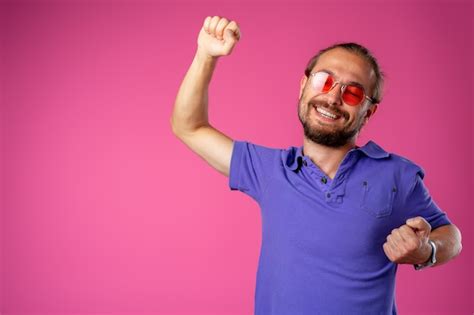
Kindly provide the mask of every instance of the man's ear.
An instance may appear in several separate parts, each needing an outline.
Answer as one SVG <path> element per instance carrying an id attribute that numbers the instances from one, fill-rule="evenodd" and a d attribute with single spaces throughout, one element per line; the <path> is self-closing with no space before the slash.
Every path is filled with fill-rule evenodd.
<path id="1" fill-rule="evenodd" d="M 378 107 L 378 105 L 376 104 L 372 104 L 374 105 L 370 105 L 368 109 L 367 108 L 366 117 L 365 115 L 366 123 L 368 121 L 370 117 L 372 117 L 375 113 Z"/>
<path id="2" fill-rule="evenodd" d="M 307 79 L 306 75 L 303 75 L 300 82 L 300 86 L 299 99 L 300 99 L 303 93 L 304 88 L 306 84 L 308 77 Z"/>

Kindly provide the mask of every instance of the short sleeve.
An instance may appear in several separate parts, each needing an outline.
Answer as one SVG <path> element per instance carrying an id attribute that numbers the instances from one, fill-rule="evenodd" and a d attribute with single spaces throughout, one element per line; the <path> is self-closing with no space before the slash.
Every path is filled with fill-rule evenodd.
<path id="1" fill-rule="evenodd" d="M 251 197 L 258 202 L 272 174 L 274 167 L 275 158 L 278 154 L 279 150 L 258 145 L 245 141 L 234 141 L 234 144 L 232 153 L 229 177 L 229 186 L 231 190 L 240 190 Z"/>
<path id="2" fill-rule="evenodd" d="M 441 210 L 430 195 L 428 190 L 423 181 L 424 174 L 422 170 L 419 170 L 415 175 L 413 186 L 407 197 L 406 204 L 410 219 L 412 217 L 420 216 L 424 218 L 428 221 L 433 229 L 443 225 L 452 224 L 445 212 Z"/>

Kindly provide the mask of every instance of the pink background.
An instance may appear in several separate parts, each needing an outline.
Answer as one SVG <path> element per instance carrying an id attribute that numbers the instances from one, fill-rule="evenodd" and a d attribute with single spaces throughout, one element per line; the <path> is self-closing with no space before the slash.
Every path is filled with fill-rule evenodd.
<path id="1" fill-rule="evenodd" d="M 261 236 L 259 207 L 249 196 L 229 190 L 227 178 L 215 171 L 171 134 L 169 120 L 177 91 L 195 53 L 198 32 L 206 15 L 220 15 L 234 19 L 241 25 L 242 39 L 230 57 L 220 59 L 210 89 L 210 121 L 232 138 L 280 148 L 302 144 L 302 130 L 296 112 L 299 83 L 308 59 L 318 50 L 337 41 L 357 41 L 372 49 L 387 74 L 386 97 L 373 119 L 363 131 L 358 144 L 363 145 L 371 138 L 389 151 L 404 155 L 426 169 L 425 180 L 434 199 L 463 233 L 463 253 L 455 260 L 437 268 L 415 273 L 411 265 L 400 265 L 397 281 L 397 304 L 401 314 L 469 314 L 473 313 L 472 178 L 473 5 L 468 2 L 357 2 L 283 2 L 184 3 L 90 1 L 86 2 L 4 2 L 0 3 L 1 61 L 1 195 L 1 314 L 251 314 Z"/>

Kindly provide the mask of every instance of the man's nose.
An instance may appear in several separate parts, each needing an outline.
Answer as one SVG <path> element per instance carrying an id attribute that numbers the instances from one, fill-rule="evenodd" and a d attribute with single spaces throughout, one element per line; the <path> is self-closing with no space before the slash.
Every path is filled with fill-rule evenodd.
<path id="1" fill-rule="evenodd" d="M 340 83 L 336 83 L 332 88 L 331 90 L 326 93 L 327 97 L 328 103 L 332 105 L 340 105 L 342 104 L 341 95 L 341 87 Z"/>

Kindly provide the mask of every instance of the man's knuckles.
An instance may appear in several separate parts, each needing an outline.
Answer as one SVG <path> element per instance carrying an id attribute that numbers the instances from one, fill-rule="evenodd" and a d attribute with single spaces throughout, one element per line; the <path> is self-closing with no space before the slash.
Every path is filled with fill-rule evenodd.
<path id="1" fill-rule="evenodd" d="M 387 244 L 389 243 L 385 243 L 384 242 L 383 247 L 384 252 L 389 259 L 389 260 L 393 262 L 395 261 L 395 257 L 393 256 L 392 251 L 389 245 Z"/>
<path id="2" fill-rule="evenodd" d="M 216 32 L 215 32 L 217 37 L 221 39 L 223 36 L 223 32 L 226 27 L 229 23 L 229 21 L 225 18 L 221 18 L 223 19 L 220 19 L 216 27 Z"/>
<path id="3" fill-rule="evenodd" d="M 388 236 L 387 237 L 387 244 L 392 246 L 397 250 L 404 254 L 409 253 L 415 251 L 419 248 L 421 243 L 420 240 L 416 239 L 408 239 L 395 238 L 394 236 L 390 235 Z"/>
<path id="4" fill-rule="evenodd" d="M 413 229 L 409 226 L 405 224 L 406 225 L 401 226 L 399 229 L 400 232 L 404 234 L 402 235 L 409 235 L 413 236 L 415 235 Z"/>
<path id="5" fill-rule="evenodd" d="M 403 238 L 402 235 L 403 234 L 401 230 L 398 228 L 394 228 L 396 229 L 393 229 L 389 235 L 392 239 L 397 240 L 401 240 Z"/>
<path id="6" fill-rule="evenodd" d="M 214 35 L 220 18 L 218 16 L 214 16 L 207 20 L 206 18 L 207 23 L 207 27 L 205 27 L 206 32 L 209 34 Z"/>

